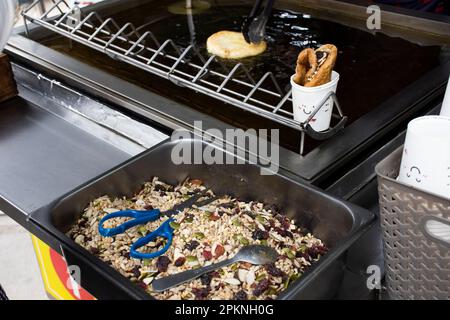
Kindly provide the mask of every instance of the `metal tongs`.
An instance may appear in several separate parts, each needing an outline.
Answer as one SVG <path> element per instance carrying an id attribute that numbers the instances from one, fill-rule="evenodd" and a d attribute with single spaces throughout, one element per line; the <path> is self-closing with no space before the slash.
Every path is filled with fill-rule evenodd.
<path id="1" fill-rule="evenodd" d="M 242 26 L 242 32 L 246 41 L 249 43 L 259 43 L 264 40 L 265 36 L 266 25 L 271 13 L 273 6 L 274 0 L 256 0 L 256 1 L 249 16 L 245 20 Z"/>

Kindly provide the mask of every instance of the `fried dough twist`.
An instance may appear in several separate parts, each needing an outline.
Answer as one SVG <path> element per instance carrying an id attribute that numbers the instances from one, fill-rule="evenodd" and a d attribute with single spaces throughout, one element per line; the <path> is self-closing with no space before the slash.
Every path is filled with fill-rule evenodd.
<path id="1" fill-rule="evenodd" d="M 313 87 L 325 84 L 331 81 L 332 72 L 336 62 L 338 52 L 336 46 L 331 44 L 327 44 L 322 46 L 315 51 L 311 48 L 305 49 L 300 53 L 297 60 L 296 73 L 294 77 L 294 82 L 305 87 Z"/>

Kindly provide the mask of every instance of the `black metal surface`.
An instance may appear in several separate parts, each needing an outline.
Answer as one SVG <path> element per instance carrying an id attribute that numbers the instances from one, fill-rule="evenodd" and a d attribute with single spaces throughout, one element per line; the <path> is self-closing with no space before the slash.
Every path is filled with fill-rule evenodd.
<path id="1" fill-rule="evenodd" d="M 20 208 L 27 214 L 45 205 L 93 177 L 128 159 L 129 155 L 117 149 L 46 111 L 31 102 L 24 100 L 20 96 L 0 104 L 0 210 L 7 212 L 2 205 L 6 199 L 15 206 Z"/>
<path id="2" fill-rule="evenodd" d="M 311 186 L 295 182 L 279 176 L 261 176 L 259 167 L 254 165 L 174 165 L 171 159 L 171 153 L 174 142 L 165 142 L 131 160 L 72 192 L 65 197 L 42 209 L 31 214 L 31 220 L 52 234 L 66 252 L 70 252 L 75 258 L 74 263 L 85 265 L 91 270 L 98 270 L 101 274 L 95 283 L 87 281 L 82 284 L 89 292 L 112 282 L 122 292 L 133 291 L 137 297 L 142 290 L 103 262 L 65 236 L 64 232 L 72 225 L 88 203 L 95 198 L 105 194 L 113 196 L 130 195 L 139 190 L 143 183 L 154 175 L 169 183 L 175 184 L 189 177 L 199 178 L 212 187 L 217 194 L 230 194 L 246 200 L 252 199 L 279 206 L 287 215 L 296 219 L 300 225 L 307 228 L 320 238 L 331 248 L 330 252 L 306 272 L 298 282 L 280 296 L 280 299 L 307 298 L 330 298 L 336 296 L 342 277 L 346 250 L 363 234 L 373 218 L 369 212 L 334 198 Z M 190 141 L 186 140 L 184 145 L 190 145 Z"/>
<path id="3" fill-rule="evenodd" d="M 301 177 L 315 184 L 319 183 L 362 154 L 372 145 L 385 135 L 393 132 L 399 124 L 416 114 L 437 97 L 442 96 L 445 82 L 450 71 L 450 63 L 447 63 L 425 75 L 419 80 L 406 87 L 401 93 L 394 95 L 379 106 L 358 119 L 350 125 L 341 133 L 322 144 L 304 157 L 299 157 L 296 153 L 284 148 L 280 148 L 280 165 L 283 172 Z M 31 40 L 16 35 L 12 40 L 8 49 L 15 59 L 52 75 L 91 94 L 121 105 L 131 111 L 173 129 L 181 127 L 192 129 L 195 120 L 203 119 L 203 129 L 216 128 L 223 131 L 231 126 L 218 118 L 195 110 L 186 103 L 179 103 L 172 101 L 100 70 L 41 45 Z M 112 0 L 111 4 L 98 5 L 106 14 L 113 14 L 120 10 L 124 10 L 123 3 Z M 296 6 L 288 0 L 281 3 L 291 9 Z M 193 96 L 184 96 L 192 101 L 197 98 Z M 390 14 L 389 22 L 395 18 L 395 14 Z M 130 1 L 130 5 L 135 5 L 140 1 Z M 422 40 L 425 35 L 415 35 Z M 402 28 L 396 31 L 401 33 Z"/>

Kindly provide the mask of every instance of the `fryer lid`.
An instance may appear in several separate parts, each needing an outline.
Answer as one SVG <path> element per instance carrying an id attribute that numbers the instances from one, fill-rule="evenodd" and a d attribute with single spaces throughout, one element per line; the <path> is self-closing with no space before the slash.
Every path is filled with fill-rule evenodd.
<path id="1" fill-rule="evenodd" d="M 99 289 L 101 280 L 110 285 L 112 281 L 121 291 L 116 293 L 122 298 L 146 298 L 142 295 L 143 290 L 86 250 L 75 243 L 64 234 L 91 200 L 106 194 L 112 196 L 131 195 L 140 189 L 144 182 L 155 176 L 168 183 L 175 184 L 189 177 L 203 180 L 207 186 L 212 187 L 216 194 L 229 194 L 245 200 L 253 199 L 276 205 L 290 217 L 295 217 L 300 225 L 310 230 L 330 247 L 330 252 L 311 268 L 293 285 L 280 295 L 279 299 L 304 298 L 332 298 L 341 280 L 343 265 L 343 254 L 348 248 L 364 231 L 374 217 L 372 213 L 346 202 L 339 200 L 312 186 L 290 180 L 279 175 L 269 176 L 262 176 L 258 165 L 175 165 L 171 160 L 171 151 L 175 143 L 167 140 L 82 186 L 46 207 L 31 214 L 31 220 L 49 231 L 56 239 L 50 246 L 60 245 L 56 249 L 63 252 L 69 264 L 81 264 L 82 270 L 88 269 L 87 276 L 83 277 L 83 287 L 95 295 Z M 182 140 L 187 145 L 213 146 L 199 140 Z M 110 298 L 112 293 L 109 289 L 105 297 Z M 302 209 L 296 209 L 300 203 Z"/>

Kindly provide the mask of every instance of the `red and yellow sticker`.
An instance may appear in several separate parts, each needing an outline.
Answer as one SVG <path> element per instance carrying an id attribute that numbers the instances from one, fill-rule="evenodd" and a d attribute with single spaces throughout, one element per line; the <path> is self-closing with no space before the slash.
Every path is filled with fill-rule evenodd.
<path id="1" fill-rule="evenodd" d="M 74 282 L 69 276 L 69 270 L 64 258 L 39 239 L 32 235 L 32 241 L 36 254 L 44 284 L 47 293 L 56 299 L 61 300 L 95 300 L 95 298 L 85 290 Z"/>

